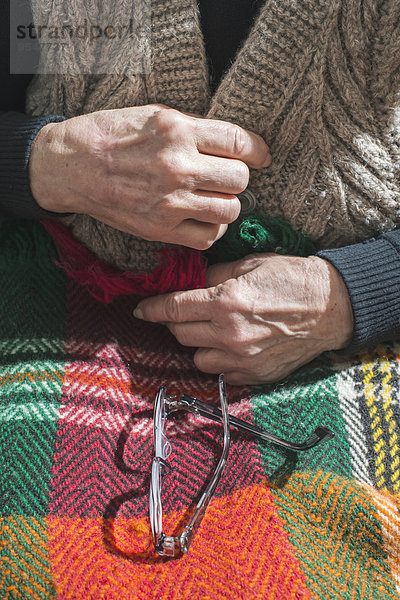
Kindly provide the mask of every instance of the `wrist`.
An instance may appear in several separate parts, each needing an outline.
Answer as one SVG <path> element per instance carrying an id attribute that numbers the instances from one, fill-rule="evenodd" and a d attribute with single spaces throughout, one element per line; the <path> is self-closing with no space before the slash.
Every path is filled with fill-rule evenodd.
<path id="1" fill-rule="evenodd" d="M 326 350 L 339 350 L 344 348 L 349 345 L 353 336 L 354 322 L 352 306 L 347 287 L 339 271 L 328 261 L 319 257 L 314 257 L 315 260 L 323 261 L 326 270 L 328 295 L 324 315 L 327 345 Z"/>
<path id="2" fill-rule="evenodd" d="M 56 190 L 54 183 L 57 170 L 55 156 L 59 154 L 59 145 L 57 141 L 56 129 L 63 126 L 63 122 L 54 122 L 44 125 L 38 132 L 32 144 L 28 166 L 28 174 L 31 193 L 38 205 L 43 209 L 51 212 L 60 213 L 65 213 L 72 212 L 71 207 L 66 205 L 63 201 L 63 194 Z"/>
<path id="3" fill-rule="evenodd" d="M 316 323 L 316 327 L 317 337 L 321 344 L 321 352 L 332 350 L 339 350 L 346 347 L 351 341 L 354 327 L 353 314 L 350 298 L 346 285 L 339 271 L 328 261 L 318 256 L 310 256 L 307 260 L 311 262 L 312 266 L 312 276 L 315 282 L 313 287 L 314 303 L 318 316 Z"/>

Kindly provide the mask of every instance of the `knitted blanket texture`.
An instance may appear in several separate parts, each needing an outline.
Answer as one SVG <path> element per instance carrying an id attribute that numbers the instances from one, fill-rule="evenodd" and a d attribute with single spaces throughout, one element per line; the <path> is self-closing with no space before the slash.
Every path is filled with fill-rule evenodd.
<path id="1" fill-rule="evenodd" d="M 212 404 L 218 404 L 217 378 L 202 374 L 194 368 L 191 349 L 181 347 L 164 327 L 136 321 L 132 316 L 133 300 L 123 296 L 108 304 L 100 303 L 55 264 L 55 251 L 48 233 L 38 224 L 2 221 L 0 225 L 1 327 L 0 451 L 0 598 L 10 600 L 149 600 L 358 599 L 395 600 L 400 588 L 400 521 L 399 512 L 400 462 L 399 345 L 388 344 L 351 357 L 326 354 L 280 383 L 249 388 L 228 387 L 229 411 L 285 438 L 301 441 L 319 425 L 330 427 L 336 437 L 301 456 L 286 455 L 269 443 L 256 443 L 251 437 L 233 431 L 227 468 L 188 553 L 179 559 L 163 559 L 154 554 L 148 518 L 149 479 L 152 456 L 152 406 L 158 387 L 165 382 L 169 393 L 186 392 Z M 163 491 L 164 529 L 168 535 L 179 532 L 216 466 L 222 447 L 222 425 L 184 414 L 172 419 L 167 431 L 173 450 L 170 459 L 173 468 Z"/>
<path id="2" fill-rule="evenodd" d="M 356 356 L 325 354 L 280 383 L 247 388 L 228 387 L 229 412 L 282 437 L 301 441 L 319 425 L 330 427 L 336 437 L 301 456 L 290 455 L 233 430 L 227 467 L 187 555 L 172 560 L 154 554 L 148 515 L 149 483 L 152 458 L 153 399 L 164 382 L 170 394 L 184 392 L 218 405 L 217 378 L 200 373 L 193 365 L 193 349 L 181 347 L 165 327 L 134 320 L 135 296 L 122 295 L 101 303 L 59 267 L 51 237 L 39 223 L 0 222 L 1 319 L 0 324 L 0 600 L 301 600 L 395 600 L 400 590 L 400 519 L 399 514 L 400 462 L 400 344 L 385 344 Z M 274 162 L 266 169 L 251 169 L 249 186 L 257 198 L 257 212 L 286 220 L 297 232 L 304 232 L 317 248 L 345 245 L 400 225 L 400 103 L 399 52 L 400 5 L 398 0 L 266 0 L 249 35 L 214 95 L 210 96 L 206 56 L 196 0 L 156 0 L 151 3 L 151 65 L 148 73 L 120 74 L 121 61 L 134 65 L 140 50 L 126 40 L 109 52 L 114 74 L 88 74 L 94 61 L 107 59 L 107 47 L 89 46 L 79 56 L 71 43 L 45 46 L 41 55 L 42 67 L 71 67 L 73 73 L 35 76 L 27 95 L 27 112 L 34 115 L 57 114 L 72 117 L 93 111 L 160 103 L 184 111 L 238 124 L 261 135 L 270 147 Z M 164 531 L 176 536 L 185 524 L 212 475 L 222 449 L 222 426 L 184 413 L 168 423 L 172 470 L 163 487 Z M 153 252 L 166 246 L 125 235 L 82 214 L 64 220 L 74 236 L 106 264 L 123 271 L 152 273 L 159 265 Z M 150 5 L 148 0 L 68 0 L 31 0 L 34 22 L 41 25 L 74 21 L 115 23 Z M 224 241 L 221 254 L 230 255 L 233 243 Z M 188 258 L 200 276 L 203 262 Z M 73 249 L 73 239 L 62 238 Z"/>

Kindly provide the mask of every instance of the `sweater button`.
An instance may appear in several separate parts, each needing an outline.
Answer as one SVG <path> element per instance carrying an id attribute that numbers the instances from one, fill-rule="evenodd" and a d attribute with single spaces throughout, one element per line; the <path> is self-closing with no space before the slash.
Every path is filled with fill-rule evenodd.
<path id="1" fill-rule="evenodd" d="M 240 215 L 247 215 L 253 212 L 256 207 L 256 198 L 253 192 L 247 187 L 244 191 L 236 195 L 239 199 L 241 203 L 241 210 Z"/>

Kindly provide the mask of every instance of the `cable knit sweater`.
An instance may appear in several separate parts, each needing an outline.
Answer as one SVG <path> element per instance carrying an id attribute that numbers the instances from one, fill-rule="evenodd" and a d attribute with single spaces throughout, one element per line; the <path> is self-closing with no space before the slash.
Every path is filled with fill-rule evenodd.
<path id="1" fill-rule="evenodd" d="M 400 162 L 399 34 L 400 4 L 396 1 L 359 3 L 352 0 L 292 0 L 266 1 L 251 32 L 214 95 L 210 97 L 206 59 L 196 0 L 168 0 L 152 4 L 151 65 L 150 74 L 97 76 L 39 76 L 33 81 L 28 96 L 28 110 L 32 115 L 62 114 L 68 117 L 94 110 L 161 102 L 178 109 L 233 122 L 262 135 L 269 145 L 274 159 L 270 168 L 251 172 L 250 187 L 257 196 L 258 210 L 287 219 L 294 227 L 307 233 L 320 248 L 354 243 L 400 225 Z M 145 265 L 155 245 L 115 231 L 82 215 L 75 215 L 68 222 L 76 237 L 109 262 L 134 270 Z M 80 55 L 74 51 L 73 42 L 57 46 L 42 56 L 42 65 L 54 70 L 60 66 L 71 73 L 90 69 L 95 61 L 106 60 L 116 73 L 121 71 L 121 60 L 134 66 L 139 56 L 137 47 L 124 40 L 114 57 L 101 55 L 104 44 L 100 48 L 100 57 L 88 48 Z M 32 0 L 34 19 L 39 23 L 64 22 L 73 11 L 78 23 L 88 16 L 89 4 L 82 0 L 56 5 L 48 0 Z M 90 2 L 90 19 L 102 22 L 108 10 L 111 23 L 117 14 L 134 18 L 137 5 L 128 0 L 119 0 L 105 8 L 103 2 Z"/>

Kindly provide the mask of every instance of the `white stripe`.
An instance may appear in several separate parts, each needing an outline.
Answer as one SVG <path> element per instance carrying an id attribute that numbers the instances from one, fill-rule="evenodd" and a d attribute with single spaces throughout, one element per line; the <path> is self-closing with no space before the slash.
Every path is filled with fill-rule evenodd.
<path id="1" fill-rule="evenodd" d="M 17 403 L 5 406 L 0 408 L 0 422 L 4 422 L 17 421 L 27 419 L 33 419 L 43 421 L 57 421 L 59 417 L 59 406 L 55 404 L 50 404 L 43 402 L 37 402 L 33 403 Z"/>
<path id="2" fill-rule="evenodd" d="M 0 374 L 13 375 L 22 375 L 25 373 L 35 374 L 36 373 L 42 373 L 46 371 L 53 372 L 63 371 L 65 365 L 61 362 L 52 362 L 45 360 L 47 361 L 34 361 L 27 363 L 1 366 L 0 370 Z"/>
<path id="3" fill-rule="evenodd" d="M 118 433 L 121 431 L 129 419 L 131 415 L 123 415 L 115 412 L 107 411 L 101 411 L 85 407 L 81 407 L 73 405 L 62 405 L 60 408 L 60 424 L 64 422 L 69 423 L 74 423 L 81 426 L 92 426 Z"/>
<path id="4" fill-rule="evenodd" d="M 5 339 L 0 341 L 0 352 L 4 355 L 14 355 L 21 352 L 25 352 L 29 351 L 34 353 L 46 351 L 49 351 L 53 353 L 58 353 L 64 349 L 64 340 L 43 338 L 14 338 L 12 339 Z"/>
<path id="5" fill-rule="evenodd" d="M 373 485 L 371 479 L 368 473 L 368 455 L 365 432 L 360 416 L 358 399 L 360 393 L 356 390 L 353 378 L 348 371 L 344 370 L 336 375 L 336 383 L 340 405 L 344 417 L 346 429 L 350 446 L 350 454 L 353 474 L 358 481 Z"/>
<path id="6" fill-rule="evenodd" d="M 78 425 L 92 426 L 113 431 L 120 432 L 131 417 L 131 413 L 120 413 L 113 411 L 103 411 L 75 405 L 64 405 L 50 404 L 43 402 L 36 402 L 34 403 L 16 403 L 0 408 L 0 422 L 10 422 L 28 419 L 44 421 L 60 421 L 60 423 L 74 423 Z M 133 428 L 150 430 L 152 426 L 152 422 L 146 416 L 146 419 L 141 419 Z"/>

